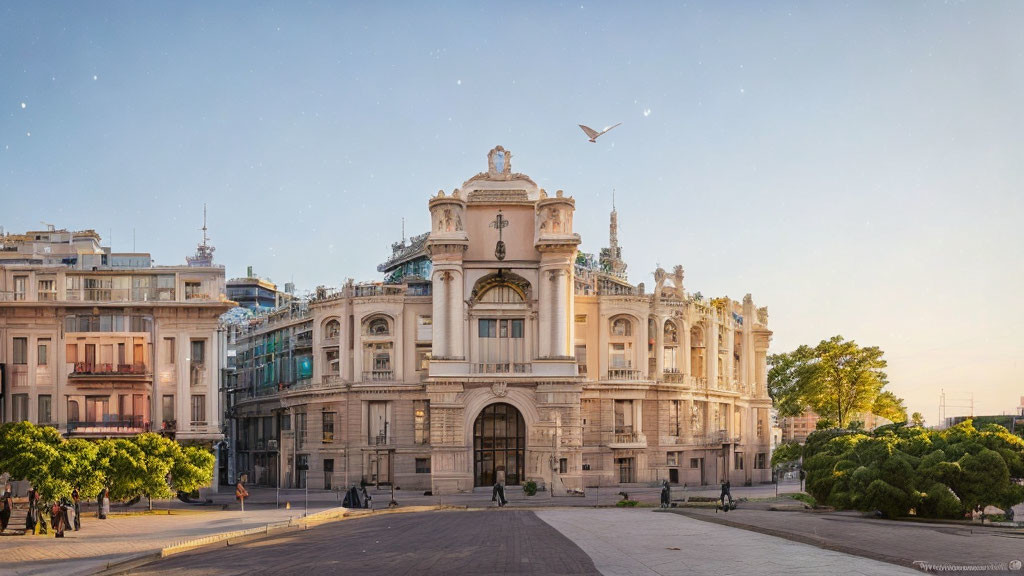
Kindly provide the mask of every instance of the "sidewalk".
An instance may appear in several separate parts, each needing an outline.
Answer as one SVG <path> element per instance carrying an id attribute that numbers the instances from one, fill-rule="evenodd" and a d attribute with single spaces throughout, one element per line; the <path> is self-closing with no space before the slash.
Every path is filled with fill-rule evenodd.
<path id="1" fill-rule="evenodd" d="M 196 507 L 177 503 L 186 508 L 176 507 L 171 515 L 114 515 L 106 520 L 98 520 L 93 512 L 83 514 L 81 532 L 66 531 L 64 540 L 51 536 L 3 536 L 0 540 L 0 573 L 20 576 L 50 575 L 72 576 L 91 573 L 103 568 L 109 563 L 123 560 L 144 553 L 154 553 L 163 548 L 186 540 L 219 533 L 248 529 L 275 522 L 281 522 L 303 516 L 303 509 L 279 510 L 263 506 L 247 507 L 244 515 L 235 503 L 225 512 L 220 506 Z M 337 506 L 334 502 L 316 503 L 310 502 L 309 514 Z"/>
<path id="2" fill-rule="evenodd" d="M 855 512 L 812 513 L 802 512 L 773 512 L 743 508 L 724 514 L 709 509 L 673 509 L 665 512 L 713 523 L 767 534 L 828 549 L 912 567 L 915 561 L 937 564 L 965 564 L 980 565 L 1024 560 L 1024 531 L 975 525 L 954 525 L 942 523 L 906 522 L 867 518 Z"/>

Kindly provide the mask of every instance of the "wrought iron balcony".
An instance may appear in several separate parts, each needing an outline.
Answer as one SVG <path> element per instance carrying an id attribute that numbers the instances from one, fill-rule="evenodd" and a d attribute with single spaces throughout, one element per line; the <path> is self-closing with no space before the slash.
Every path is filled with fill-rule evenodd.
<path id="1" fill-rule="evenodd" d="M 67 431 L 68 435 L 115 435 L 120 434 L 129 435 L 140 434 L 149 430 L 149 422 L 144 421 L 142 416 L 128 416 L 123 418 L 115 420 L 97 421 L 85 421 L 69 422 L 67 426 Z"/>

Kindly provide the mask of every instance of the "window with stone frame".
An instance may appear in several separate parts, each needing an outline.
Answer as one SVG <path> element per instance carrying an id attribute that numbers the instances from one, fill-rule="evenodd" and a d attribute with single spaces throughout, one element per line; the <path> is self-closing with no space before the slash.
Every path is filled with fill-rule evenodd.
<path id="1" fill-rule="evenodd" d="M 430 404 L 429 400 L 413 400 L 414 431 L 414 443 L 422 445 L 430 443 Z"/>
<path id="2" fill-rule="evenodd" d="M 326 412 L 322 412 L 322 442 L 327 443 L 333 442 L 335 438 L 335 420 L 337 413 L 335 412 Z"/>
<path id="3" fill-rule="evenodd" d="M 415 473 L 420 474 L 427 474 L 431 473 L 431 459 L 428 457 L 424 458 L 415 458 Z"/>
<path id="4" fill-rule="evenodd" d="M 682 435 L 683 425 L 682 427 L 683 407 L 683 401 L 679 400 L 670 400 L 668 404 L 669 435 L 677 437 Z"/>
<path id="5" fill-rule="evenodd" d="M 24 365 L 28 363 L 28 337 L 16 337 L 11 340 L 13 345 L 12 362 L 15 365 Z"/>

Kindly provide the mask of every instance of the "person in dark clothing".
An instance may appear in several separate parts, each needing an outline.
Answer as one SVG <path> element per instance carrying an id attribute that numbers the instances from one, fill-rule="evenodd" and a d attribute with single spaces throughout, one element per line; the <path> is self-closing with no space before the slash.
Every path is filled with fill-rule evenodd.
<path id="1" fill-rule="evenodd" d="M 662 487 L 660 505 L 661 503 L 661 508 L 670 508 L 670 486 L 668 480 L 665 480 Z"/>
<path id="2" fill-rule="evenodd" d="M 8 483 L 4 488 L 3 494 L 0 497 L 1 502 L 0 503 L 0 532 L 5 531 L 9 522 L 13 508 L 13 500 L 11 492 L 11 488 Z"/>
<path id="3" fill-rule="evenodd" d="M 722 509 L 726 512 L 728 512 L 732 506 L 733 500 L 731 493 L 731 482 L 727 479 L 722 483 L 721 488 L 721 492 L 720 499 L 722 503 Z M 726 502 L 726 498 L 728 498 L 728 503 Z"/>
<path id="4" fill-rule="evenodd" d="M 38 506 L 39 495 L 34 488 L 30 488 L 28 492 L 28 505 L 26 517 L 26 534 L 30 534 L 35 533 L 36 528 L 39 521 L 40 520 Z"/>

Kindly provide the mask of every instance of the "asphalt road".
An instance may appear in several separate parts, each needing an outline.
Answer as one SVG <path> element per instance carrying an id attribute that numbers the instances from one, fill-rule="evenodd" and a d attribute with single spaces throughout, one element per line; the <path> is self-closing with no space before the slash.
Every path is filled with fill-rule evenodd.
<path id="1" fill-rule="evenodd" d="M 306 576 L 325 574 L 394 575 L 451 574 L 592 575 L 600 575 L 589 557 L 573 542 L 529 511 L 504 509 L 387 515 L 329 524 L 310 529 L 235 545 L 176 556 L 133 570 L 132 574 L 169 574 L 193 576 L 271 574 L 299 574 Z"/>

